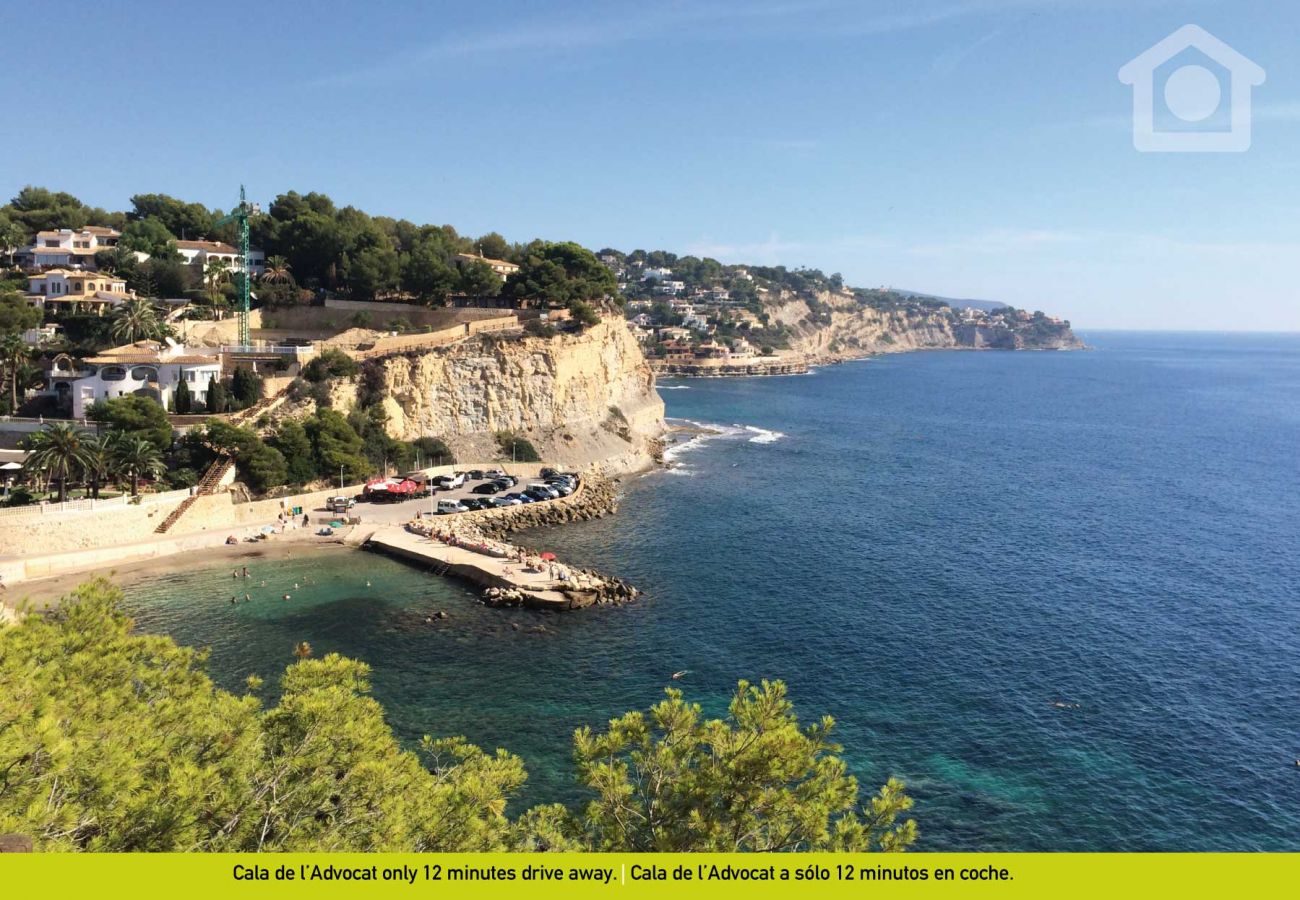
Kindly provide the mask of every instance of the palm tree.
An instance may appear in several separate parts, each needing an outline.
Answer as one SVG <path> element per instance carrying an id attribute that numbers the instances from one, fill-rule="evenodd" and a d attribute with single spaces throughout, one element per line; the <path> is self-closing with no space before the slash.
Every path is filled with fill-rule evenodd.
<path id="1" fill-rule="evenodd" d="M 5 368 L 10 390 L 10 414 L 17 414 L 18 408 L 18 384 L 20 377 L 22 365 L 31 354 L 31 350 L 19 334 L 12 333 L 4 336 L 0 343 L 0 357 L 3 361 Z"/>
<path id="2" fill-rule="evenodd" d="M 114 459 L 118 472 L 130 479 L 132 496 L 138 496 L 139 478 L 144 477 L 157 477 L 165 471 L 162 455 L 154 444 L 145 438 L 131 435 L 124 435 L 114 442 Z"/>
<path id="3" fill-rule="evenodd" d="M 164 330 L 153 305 L 144 298 L 136 297 L 126 301 L 114 311 L 110 328 L 110 334 L 113 339 L 126 345 L 141 340 L 155 340 L 162 337 Z"/>
<path id="4" fill-rule="evenodd" d="M 207 260 L 205 270 L 205 281 L 211 286 L 219 286 L 224 284 L 230 279 L 230 268 L 228 263 L 225 259 L 218 257 L 212 257 Z"/>
<path id="5" fill-rule="evenodd" d="M 306 659 L 312 655 L 313 649 L 309 642 L 303 641 L 297 644 L 293 651 L 295 656 L 300 660 Z"/>
<path id="6" fill-rule="evenodd" d="M 91 484 L 92 497 L 98 500 L 101 485 L 108 477 L 114 466 L 116 450 L 116 438 L 112 435 L 89 437 L 85 442 L 86 456 L 84 467 L 84 474 Z"/>
<path id="7" fill-rule="evenodd" d="M 47 481 L 54 480 L 59 483 L 59 503 L 66 500 L 68 482 L 82 477 L 89 460 L 88 442 L 90 435 L 69 423 L 54 423 L 27 438 L 27 448 L 30 453 L 26 464 L 44 475 Z"/>
<path id="8" fill-rule="evenodd" d="M 261 280 L 273 284 L 288 284 L 293 282 L 290 264 L 284 256 L 274 255 L 267 258 Z"/>

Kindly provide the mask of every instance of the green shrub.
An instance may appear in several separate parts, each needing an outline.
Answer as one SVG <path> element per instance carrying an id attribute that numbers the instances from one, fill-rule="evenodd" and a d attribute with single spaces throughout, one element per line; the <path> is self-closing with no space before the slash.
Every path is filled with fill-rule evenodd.
<path id="1" fill-rule="evenodd" d="M 529 440 L 511 432 L 497 432 L 496 439 L 500 450 L 503 456 L 515 462 L 540 462 L 541 458 L 535 448 Z"/>
<path id="2" fill-rule="evenodd" d="M 413 442 L 413 447 L 419 454 L 419 460 L 422 465 L 429 466 L 452 464 L 456 462 L 455 454 L 447 444 L 442 439 L 435 437 L 422 437 Z"/>
<path id="3" fill-rule="evenodd" d="M 325 351 L 307 363 L 303 368 L 301 374 L 303 378 L 310 382 L 318 383 L 328 378 L 352 377 L 358 373 L 359 368 L 355 360 L 342 351 L 335 349 Z"/>

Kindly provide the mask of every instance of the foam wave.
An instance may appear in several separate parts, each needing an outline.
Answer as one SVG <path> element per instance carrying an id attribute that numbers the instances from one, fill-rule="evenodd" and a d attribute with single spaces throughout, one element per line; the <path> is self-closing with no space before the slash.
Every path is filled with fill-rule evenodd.
<path id="1" fill-rule="evenodd" d="M 690 389 L 690 385 L 667 385 L 657 384 L 656 388 L 660 390 L 683 390 Z"/>
<path id="2" fill-rule="evenodd" d="M 698 431 L 686 439 L 669 447 L 664 451 L 663 458 L 667 466 L 666 471 L 674 474 L 691 475 L 695 472 L 683 468 L 680 459 L 683 454 L 692 453 L 703 448 L 713 441 L 718 440 L 745 438 L 751 443 L 769 444 L 787 436 L 783 433 L 750 425 L 709 423 L 686 419 L 669 420 Z"/>
<path id="3" fill-rule="evenodd" d="M 750 443 L 761 444 L 768 444 L 773 443 L 785 437 L 785 434 L 777 431 L 765 429 L 754 426 L 743 426 L 745 430 L 754 434 L 749 440 Z"/>

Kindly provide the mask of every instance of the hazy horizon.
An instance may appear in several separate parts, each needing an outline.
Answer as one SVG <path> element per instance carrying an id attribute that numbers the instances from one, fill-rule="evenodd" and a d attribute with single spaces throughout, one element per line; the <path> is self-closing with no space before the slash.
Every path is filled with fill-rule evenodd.
<path id="1" fill-rule="evenodd" d="M 132 194 L 158 192 L 229 209 L 242 182 L 263 205 L 280 192 L 316 190 L 373 214 L 453 226 L 468 235 L 496 230 L 510 240 L 571 239 L 593 248 L 660 249 L 739 263 L 816 267 L 861 287 L 899 287 L 948 297 L 989 299 L 1059 315 L 1081 329 L 1300 332 L 1300 296 L 1292 260 L 1300 257 L 1300 61 L 1291 50 L 1300 8 L 1206 0 L 892 0 L 867 4 L 830 0 L 769 0 L 756 3 L 574 3 L 544 13 L 517 1 L 478 5 L 375 3 L 362 18 L 350 3 L 233 4 L 195 29 L 157 2 L 85 9 L 59 26 L 64 44 L 114 47 L 111 67 L 95 70 L 97 107 L 110 94 L 119 100 L 84 123 L 86 100 L 69 100 L 67 124 L 33 125 L 0 145 L 0 200 L 29 183 L 70 192 L 92 205 L 123 210 Z M 1133 147 L 1133 89 L 1117 77 L 1124 64 L 1189 22 L 1198 24 L 1267 71 L 1266 81 L 1253 89 L 1253 146 L 1244 153 L 1140 153 Z M 0 82 L 15 97 L 32 86 L 22 67 L 8 67 Z M 70 137 L 84 150 L 74 165 L 55 149 Z"/>

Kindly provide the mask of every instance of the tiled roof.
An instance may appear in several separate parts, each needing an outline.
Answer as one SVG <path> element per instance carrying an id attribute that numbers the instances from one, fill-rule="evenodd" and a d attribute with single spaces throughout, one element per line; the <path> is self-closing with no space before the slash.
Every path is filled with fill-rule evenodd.
<path id="1" fill-rule="evenodd" d="M 85 363 L 97 365 L 139 365 L 143 364 L 160 365 L 180 364 L 189 365 L 220 365 L 220 358 L 213 356 L 190 355 L 162 356 L 158 354 L 139 353 L 108 356 L 98 356 L 85 359 Z"/>
<path id="2" fill-rule="evenodd" d="M 222 242 L 178 240 L 175 242 L 178 249 L 191 250 L 198 250 L 216 253 L 227 254 L 237 254 L 238 250 L 234 247 Z"/>
<path id="3" fill-rule="evenodd" d="M 500 266 L 518 269 L 519 265 L 509 261 L 484 257 L 480 255 L 464 253 L 456 254 L 456 258 L 468 261 L 480 261 L 492 266 Z"/>

